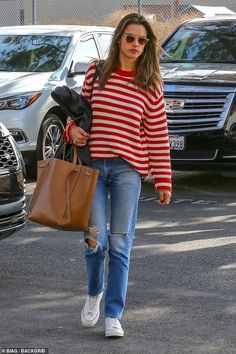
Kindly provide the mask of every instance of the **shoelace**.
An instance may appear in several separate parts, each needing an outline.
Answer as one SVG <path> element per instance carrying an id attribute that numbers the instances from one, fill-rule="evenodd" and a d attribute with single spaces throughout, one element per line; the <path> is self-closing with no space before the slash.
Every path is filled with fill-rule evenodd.
<path id="1" fill-rule="evenodd" d="M 97 302 L 97 297 L 93 298 L 92 296 L 92 298 L 90 297 L 88 301 L 88 310 L 89 308 L 88 314 L 94 315 L 93 314 L 93 312 Z"/>
<path id="2" fill-rule="evenodd" d="M 108 327 L 112 328 L 110 327 L 120 329 L 120 323 L 118 319 L 113 319 L 112 322 L 109 323 L 110 326 Z"/>

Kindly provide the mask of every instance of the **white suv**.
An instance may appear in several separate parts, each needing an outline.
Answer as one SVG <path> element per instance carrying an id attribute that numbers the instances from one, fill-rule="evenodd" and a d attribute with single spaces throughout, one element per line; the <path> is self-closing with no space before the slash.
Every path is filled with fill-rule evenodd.
<path id="1" fill-rule="evenodd" d="M 66 117 L 64 113 L 51 97 L 51 91 L 57 86 L 66 85 L 79 92 L 83 83 L 85 71 L 90 61 L 95 58 L 105 59 L 110 44 L 114 29 L 110 27 L 86 26 L 48 26 L 28 26 L 0 27 L 0 120 L 4 123 L 15 139 L 24 158 L 28 174 L 35 173 L 36 161 L 40 159 L 45 159 L 53 155 L 56 148 L 64 126 Z"/>

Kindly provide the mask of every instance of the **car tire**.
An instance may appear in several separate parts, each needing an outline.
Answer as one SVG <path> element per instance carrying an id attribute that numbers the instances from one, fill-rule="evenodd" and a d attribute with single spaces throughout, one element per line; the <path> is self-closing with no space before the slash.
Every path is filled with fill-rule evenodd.
<path id="1" fill-rule="evenodd" d="M 31 163 L 31 164 L 26 166 L 27 173 L 27 177 L 32 178 L 36 178 L 37 174 L 37 161 L 46 159 L 52 157 L 54 154 L 61 138 L 64 128 L 64 124 L 58 115 L 50 113 L 46 116 L 43 122 L 39 133 L 36 151 L 35 158 Z"/>
<path id="2" fill-rule="evenodd" d="M 36 160 L 44 160 L 48 158 L 53 157 L 60 141 L 64 128 L 63 122 L 61 120 L 56 114 L 49 114 L 45 119 L 42 124 L 39 134 L 36 152 Z"/>

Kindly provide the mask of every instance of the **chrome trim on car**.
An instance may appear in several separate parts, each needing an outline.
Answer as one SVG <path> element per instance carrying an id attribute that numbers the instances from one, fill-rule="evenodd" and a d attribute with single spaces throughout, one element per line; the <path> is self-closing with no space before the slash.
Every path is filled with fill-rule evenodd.
<path id="1" fill-rule="evenodd" d="M 217 156 L 218 152 L 218 149 L 217 149 L 214 156 L 213 157 L 208 159 L 206 158 L 183 158 L 185 159 L 181 158 L 177 158 L 173 157 L 172 160 L 173 161 L 210 161 L 214 160 Z"/>
<path id="2" fill-rule="evenodd" d="M 230 155 L 226 156 L 222 156 L 223 159 L 229 159 L 236 158 L 236 155 Z"/>
<path id="3" fill-rule="evenodd" d="M 0 211 L 1 215 L 2 215 L 4 211 L 6 215 L 9 214 L 11 214 L 19 210 L 23 207 L 25 207 L 25 202 L 26 198 L 24 195 L 21 199 L 10 203 L 5 204 L 1 204 L 0 207 Z"/>

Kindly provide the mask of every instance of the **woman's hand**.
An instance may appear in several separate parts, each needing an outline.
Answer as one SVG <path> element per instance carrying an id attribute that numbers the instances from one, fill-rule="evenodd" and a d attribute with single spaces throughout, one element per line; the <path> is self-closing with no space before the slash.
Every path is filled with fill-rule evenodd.
<path id="1" fill-rule="evenodd" d="M 168 205 L 170 203 L 171 197 L 171 192 L 168 190 L 160 190 L 158 191 L 160 199 L 158 200 L 158 204 L 161 205 Z"/>
<path id="2" fill-rule="evenodd" d="M 80 146 L 85 146 L 89 137 L 89 134 L 82 129 L 82 128 L 75 126 L 70 129 L 70 137 L 75 145 Z"/>

